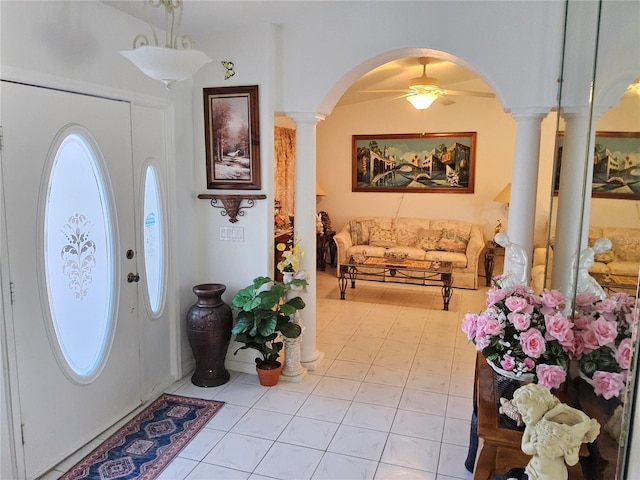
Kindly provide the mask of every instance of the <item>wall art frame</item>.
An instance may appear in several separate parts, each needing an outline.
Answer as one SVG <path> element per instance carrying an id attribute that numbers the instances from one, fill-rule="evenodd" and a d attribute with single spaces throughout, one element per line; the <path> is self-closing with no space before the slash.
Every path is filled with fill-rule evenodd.
<path id="1" fill-rule="evenodd" d="M 594 164 L 591 193 L 592 198 L 606 198 L 636 200 L 640 200 L 640 132 L 613 132 L 597 131 L 595 135 L 594 148 Z M 558 132 L 557 144 L 557 156 L 555 182 L 555 194 L 558 195 L 559 181 L 563 150 L 564 132 Z"/>
<path id="2" fill-rule="evenodd" d="M 475 170 L 476 132 L 456 133 L 389 134 L 369 135 L 352 135 L 352 192 L 468 193 L 474 193 Z"/>
<path id="3" fill-rule="evenodd" d="M 206 175 L 207 189 L 252 190 L 261 189 L 260 164 L 259 94 L 257 85 L 245 86 L 203 88 L 206 167 Z"/>

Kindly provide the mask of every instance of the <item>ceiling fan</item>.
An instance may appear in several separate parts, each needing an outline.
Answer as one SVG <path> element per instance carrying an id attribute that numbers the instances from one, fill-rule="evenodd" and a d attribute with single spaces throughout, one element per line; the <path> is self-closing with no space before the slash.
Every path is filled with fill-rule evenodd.
<path id="1" fill-rule="evenodd" d="M 406 92 L 397 98 L 406 98 L 417 110 L 424 110 L 430 107 L 433 102 L 437 100 L 444 105 L 450 105 L 456 103 L 445 97 L 452 96 L 462 96 L 460 95 L 493 98 L 496 96 L 492 93 L 486 92 L 455 90 L 447 89 L 440 86 L 439 82 L 436 78 L 428 77 L 426 73 L 426 67 L 430 60 L 428 57 L 421 57 L 417 60 L 422 66 L 423 70 L 421 76 L 409 80 L 408 89 L 402 90 L 370 90 L 366 92 L 385 92 Z"/>

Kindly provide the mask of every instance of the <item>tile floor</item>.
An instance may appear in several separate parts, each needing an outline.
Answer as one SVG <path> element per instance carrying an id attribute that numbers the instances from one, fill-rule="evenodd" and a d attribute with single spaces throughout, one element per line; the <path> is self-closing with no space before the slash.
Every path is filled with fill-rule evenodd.
<path id="1" fill-rule="evenodd" d="M 229 382 L 221 387 L 201 388 L 191 385 L 188 376 L 167 390 L 172 393 L 224 401 L 226 405 L 162 473 L 161 480 L 259 479 L 421 479 L 436 480 L 473 478 L 463 467 L 467 452 L 475 353 L 458 326 L 466 311 L 479 311 L 483 307 L 486 289 L 472 291 L 455 289 L 448 313 L 443 310 L 439 288 L 360 282 L 355 290 L 348 288 L 345 301 L 340 301 L 336 278 L 329 269 L 317 275 L 317 348 L 326 355 L 318 370 L 308 373 L 301 383 L 282 382 L 270 388 L 260 386 L 255 375 L 233 372 Z M 99 438 L 45 476 L 46 480 L 55 479 L 101 442 Z"/>

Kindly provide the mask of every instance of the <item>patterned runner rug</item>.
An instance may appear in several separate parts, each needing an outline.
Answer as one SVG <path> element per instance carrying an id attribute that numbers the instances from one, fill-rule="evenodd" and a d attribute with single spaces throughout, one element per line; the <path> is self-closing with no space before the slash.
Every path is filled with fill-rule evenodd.
<path id="1" fill-rule="evenodd" d="M 151 480 L 157 477 L 168 464 L 195 435 L 223 406 L 224 402 L 205 400 L 168 394 L 163 394 L 62 476 L 60 480 Z"/>

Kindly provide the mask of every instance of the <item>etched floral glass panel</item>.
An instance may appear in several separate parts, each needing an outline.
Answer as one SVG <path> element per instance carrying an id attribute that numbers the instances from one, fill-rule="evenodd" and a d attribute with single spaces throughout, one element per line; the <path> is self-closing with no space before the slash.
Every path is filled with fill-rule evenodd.
<path id="1" fill-rule="evenodd" d="M 70 133 L 63 138 L 55 155 L 49 178 L 44 221 L 44 261 L 47 290 L 53 326 L 62 354 L 69 367 L 80 377 L 87 377 L 96 371 L 105 355 L 114 313 L 113 229 L 104 179 L 99 168 L 96 154 L 90 142 L 81 133 Z"/>
<path id="2" fill-rule="evenodd" d="M 143 217 L 144 221 L 143 234 L 145 275 L 149 305 L 152 313 L 156 314 L 160 311 L 161 304 L 163 281 L 163 219 L 160 198 L 160 189 L 156 170 L 152 165 L 148 165 L 145 173 Z"/>

